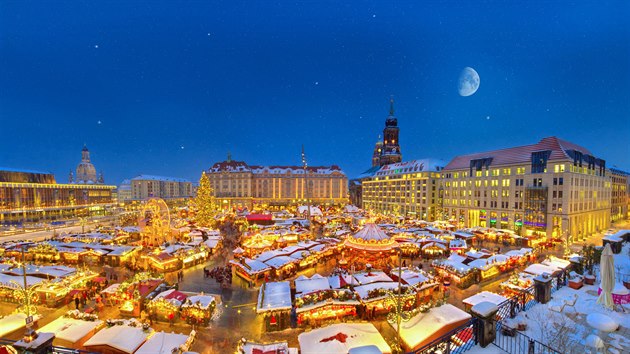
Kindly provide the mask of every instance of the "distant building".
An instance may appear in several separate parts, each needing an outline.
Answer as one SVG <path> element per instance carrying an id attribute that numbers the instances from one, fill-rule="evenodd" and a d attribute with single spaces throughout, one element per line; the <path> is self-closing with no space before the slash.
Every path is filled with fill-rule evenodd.
<path id="1" fill-rule="evenodd" d="M 118 202 L 122 202 L 123 203 L 129 201 L 133 199 L 133 195 L 132 191 L 131 180 L 127 179 L 126 179 L 118 186 L 117 191 L 117 198 Z"/>
<path id="2" fill-rule="evenodd" d="M 611 210 L 611 221 L 615 222 L 616 221 L 627 219 L 630 217 L 629 211 L 630 197 L 630 178 L 629 180 L 630 173 L 614 168 L 609 169 L 612 181 Z"/>
<path id="3" fill-rule="evenodd" d="M 228 154 L 228 160 L 221 162 L 217 162 L 206 172 L 211 182 L 216 197 L 220 199 L 225 208 L 246 208 L 250 210 L 256 206 L 262 204 L 272 207 L 280 207 L 293 206 L 306 203 L 308 199 L 312 204 L 325 205 L 342 205 L 347 203 L 347 177 L 338 166 L 307 167 L 305 175 L 303 167 L 297 166 L 251 166 L 242 161 L 234 161 Z"/>
<path id="4" fill-rule="evenodd" d="M 180 178 L 146 175 L 140 175 L 131 179 L 131 194 L 133 200 L 144 200 L 149 198 L 176 199 L 189 198 L 193 196 L 192 182 L 188 180 Z"/>
<path id="5" fill-rule="evenodd" d="M 555 137 L 547 137 L 534 144 L 459 156 L 451 160 L 442 172 L 444 189 L 443 206 L 445 217 L 463 227 L 479 226 L 514 230 L 523 236 L 540 235 L 552 238 L 568 238 L 569 242 L 583 241 L 587 236 L 610 227 L 611 213 L 611 178 L 606 172 L 605 160 L 596 157 L 586 148 Z"/>
<path id="6" fill-rule="evenodd" d="M 444 161 L 433 159 L 422 159 L 389 164 L 381 167 L 370 175 L 366 175 L 361 178 L 361 196 L 363 208 L 386 214 L 395 214 L 405 216 L 414 216 L 420 219 L 432 221 L 438 217 L 441 205 L 439 186 L 441 171 L 445 165 Z"/>
<path id="7" fill-rule="evenodd" d="M 97 177 L 96 169 L 91 162 L 90 157 L 90 153 L 87 147 L 84 145 L 82 152 L 82 158 L 76 169 L 76 174 L 73 181 L 72 171 L 70 174 L 69 182 L 79 184 L 104 184 L 103 172 Z"/>
<path id="8" fill-rule="evenodd" d="M 48 172 L 4 168 L 0 168 L 0 224 L 12 224 L 45 220 L 52 220 L 73 217 L 80 215 L 98 215 L 106 213 L 106 207 L 112 204 L 112 192 L 115 186 L 93 184 L 57 184 L 54 175 Z"/>
<path id="9" fill-rule="evenodd" d="M 383 131 L 383 139 L 382 145 L 377 142 L 375 149 L 375 154 L 380 148 L 380 155 L 378 161 L 378 166 L 383 166 L 388 164 L 397 163 L 402 161 L 402 156 L 400 148 L 399 133 L 399 128 L 397 124 L 397 119 L 394 115 L 394 103 L 393 98 L 390 101 L 390 109 L 389 116 L 386 118 L 385 127 Z M 375 156 L 373 156 L 372 166 L 377 166 Z"/>

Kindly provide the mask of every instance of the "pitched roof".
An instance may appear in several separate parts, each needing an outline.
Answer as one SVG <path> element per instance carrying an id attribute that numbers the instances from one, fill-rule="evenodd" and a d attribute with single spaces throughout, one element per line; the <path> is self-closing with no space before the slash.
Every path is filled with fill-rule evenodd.
<path id="1" fill-rule="evenodd" d="M 571 159 L 566 151 L 571 150 L 581 151 L 584 154 L 592 155 L 590 151 L 585 148 L 573 143 L 554 137 L 548 137 L 540 140 L 538 143 L 534 144 L 509 148 L 458 156 L 451 160 L 444 170 L 449 170 L 466 169 L 470 167 L 470 161 L 473 160 L 487 158 L 492 158 L 492 165 L 496 166 L 501 165 L 507 165 L 521 163 L 531 163 L 531 152 L 550 150 L 551 154 L 547 160 L 552 160 Z"/>

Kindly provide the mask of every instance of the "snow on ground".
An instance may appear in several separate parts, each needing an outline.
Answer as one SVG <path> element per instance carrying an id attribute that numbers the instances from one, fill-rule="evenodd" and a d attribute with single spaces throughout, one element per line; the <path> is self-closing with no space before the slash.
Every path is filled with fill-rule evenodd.
<path id="1" fill-rule="evenodd" d="M 630 326 L 630 315 L 608 310 L 596 303 L 598 284 L 592 286 L 586 285 L 577 291 L 566 286 L 553 293 L 551 301 L 546 304 L 538 304 L 528 311 L 521 312 L 513 319 L 506 320 L 508 324 L 524 322 L 528 327 L 523 333 L 558 350 L 567 352 L 584 348 L 585 339 L 589 334 L 594 333 L 594 329 L 587 323 L 586 318 L 588 314 L 598 313 L 608 316 L 618 323 L 622 331 L 627 331 Z M 624 344 L 619 339 L 615 339 L 615 335 L 624 336 L 628 333 L 616 331 L 611 335 L 599 334 L 606 344 Z M 574 307 L 567 305 L 562 309 L 565 300 L 571 302 L 576 293 L 578 297 Z M 623 350 L 630 351 L 630 346 L 621 346 Z"/>

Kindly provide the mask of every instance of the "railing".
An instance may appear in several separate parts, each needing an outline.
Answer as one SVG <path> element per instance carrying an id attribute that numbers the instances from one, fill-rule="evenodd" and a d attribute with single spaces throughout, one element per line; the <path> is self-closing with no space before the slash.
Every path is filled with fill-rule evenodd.
<path id="1" fill-rule="evenodd" d="M 500 322 L 498 322 L 498 328 L 495 340 L 492 344 L 511 354 L 562 354 L 562 353 L 540 342 L 535 340 L 511 327 L 506 326 Z"/>
<path id="2" fill-rule="evenodd" d="M 476 319 L 471 319 L 465 324 L 434 340 L 421 348 L 409 353 L 418 354 L 425 354 L 442 353 L 459 354 L 463 353 L 472 348 L 477 344 L 477 329 L 478 325 Z"/>

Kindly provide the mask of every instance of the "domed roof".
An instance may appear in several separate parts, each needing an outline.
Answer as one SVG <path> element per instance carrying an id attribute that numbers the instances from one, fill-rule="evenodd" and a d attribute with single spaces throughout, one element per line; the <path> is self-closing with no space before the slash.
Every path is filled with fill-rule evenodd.
<path id="1" fill-rule="evenodd" d="M 398 244 L 394 239 L 389 237 L 382 229 L 375 224 L 370 223 L 365 225 L 361 230 L 354 235 L 350 236 L 346 239 L 345 245 L 352 248 L 371 251 L 387 251 L 395 248 Z"/>

